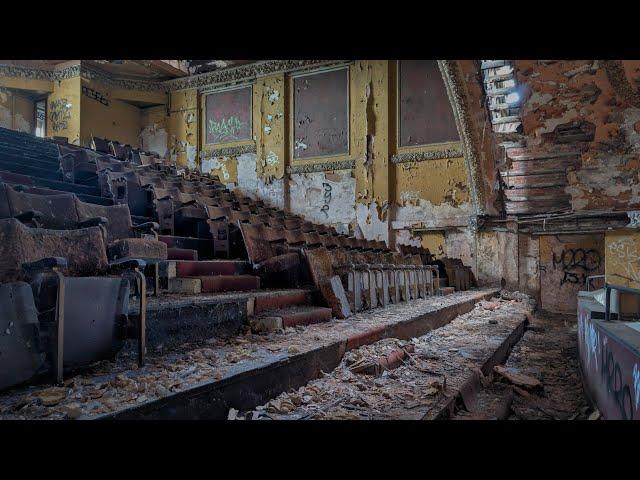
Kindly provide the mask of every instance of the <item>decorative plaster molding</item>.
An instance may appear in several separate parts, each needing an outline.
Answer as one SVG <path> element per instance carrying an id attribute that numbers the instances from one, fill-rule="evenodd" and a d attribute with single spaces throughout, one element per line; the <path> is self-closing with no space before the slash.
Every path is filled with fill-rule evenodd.
<path id="1" fill-rule="evenodd" d="M 113 77 L 103 72 L 83 64 L 80 67 L 80 74 L 84 79 L 91 80 L 96 80 L 114 88 L 118 88 L 130 90 L 147 91 L 168 91 L 163 82 L 137 79 L 133 79 L 122 77 Z"/>
<path id="2" fill-rule="evenodd" d="M 253 79 L 271 74 L 306 70 L 326 66 L 330 66 L 349 63 L 351 61 L 339 60 L 270 60 L 223 69 L 196 75 L 162 81 L 163 82 L 110 76 L 106 73 L 82 64 L 73 65 L 59 70 L 47 70 L 0 64 L 0 76 L 18 77 L 42 80 L 59 81 L 80 76 L 88 80 L 97 80 L 112 87 L 132 90 L 168 92 L 172 91 L 196 88 L 202 90 L 217 86 L 228 85 Z"/>
<path id="3" fill-rule="evenodd" d="M 24 78 L 35 80 L 53 80 L 53 72 L 46 70 L 10 65 L 0 64 L 0 76 Z"/>
<path id="4" fill-rule="evenodd" d="M 270 60 L 266 61 L 243 65 L 235 67 L 217 70 L 197 75 L 173 79 L 163 82 L 170 91 L 189 89 L 206 89 L 216 86 L 222 86 L 242 82 L 264 76 L 279 73 L 298 71 L 330 65 L 348 63 L 348 61 L 330 60 Z"/>
<path id="5" fill-rule="evenodd" d="M 430 160 L 465 157 L 462 149 L 458 148 L 448 148 L 450 149 L 434 150 L 406 153 L 399 153 L 392 156 L 391 159 L 392 163 L 397 163 L 418 162 Z"/>
<path id="6" fill-rule="evenodd" d="M 331 161 L 319 163 L 295 165 L 288 166 L 286 171 L 290 174 L 311 173 L 338 170 L 346 170 L 355 168 L 355 160 L 343 160 L 341 161 Z"/>
<path id="7" fill-rule="evenodd" d="M 51 80 L 59 81 L 77 77 L 81 75 L 82 65 L 80 64 L 76 64 L 57 70 L 51 71 Z"/>
<path id="8" fill-rule="evenodd" d="M 256 153 L 257 149 L 255 143 L 252 144 L 235 146 L 231 147 L 220 147 L 222 148 L 205 147 L 201 154 L 201 158 L 224 157 L 233 157 L 248 153 Z"/>
<path id="9" fill-rule="evenodd" d="M 473 122 L 468 105 L 468 98 L 465 89 L 463 76 L 457 61 L 451 60 L 437 60 L 444 81 L 449 99 L 452 106 L 460 138 L 462 143 L 465 161 L 469 173 L 471 194 L 476 215 L 481 215 L 485 213 L 485 204 L 484 185 L 480 163 L 479 142 L 474 132 Z"/>

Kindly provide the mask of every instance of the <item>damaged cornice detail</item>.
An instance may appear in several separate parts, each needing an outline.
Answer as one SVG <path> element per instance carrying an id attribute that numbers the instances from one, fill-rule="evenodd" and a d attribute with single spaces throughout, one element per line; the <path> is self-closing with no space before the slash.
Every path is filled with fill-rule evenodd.
<path id="1" fill-rule="evenodd" d="M 10 77 L 25 78 L 35 80 L 53 80 L 53 72 L 48 70 L 36 69 L 12 65 L 0 64 L 0 76 Z"/>
<path id="2" fill-rule="evenodd" d="M 45 80 L 58 81 L 81 76 L 89 80 L 97 79 L 109 85 L 123 89 L 147 91 L 162 91 L 166 92 L 189 89 L 206 89 L 215 86 L 221 86 L 254 79 L 260 77 L 279 73 L 308 70 L 315 68 L 350 63 L 350 60 L 269 60 L 185 77 L 168 80 L 162 82 L 136 79 L 116 78 L 83 64 L 74 65 L 58 70 L 47 70 L 0 64 L 0 76 L 17 77 Z"/>
<path id="3" fill-rule="evenodd" d="M 328 171 L 339 170 L 347 170 L 355 168 L 355 160 L 345 160 L 341 161 L 334 161 L 318 163 L 288 166 L 286 171 L 290 174 L 311 173 Z"/>
<path id="4" fill-rule="evenodd" d="M 464 156 L 463 150 L 459 148 L 449 148 L 451 149 L 435 150 L 408 153 L 410 152 L 394 154 L 391 158 L 392 163 L 399 163 L 418 162 L 430 160 L 456 158 L 460 158 Z"/>
<path id="5" fill-rule="evenodd" d="M 171 91 L 197 88 L 198 89 L 206 89 L 215 86 L 221 86 L 254 79 L 260 77 L 280 73 L 295 71 L 301 71 L 322 66 L 347 63 L 349 61 L 337 60 L 269 60 L 225 69 L 217 70 L 197 75 L 169 80 L 163 82 Z"/>
<path id="6" fill-rule="evenodd" d="M 0 64 L 0 76 L 24 78 L 36 80 L 60 81 L 78 77 L 79 76 L 88 80 L 96 80 L 113 87 L 131 90 L 148 91 L 167 91 L 167 87 L 160 82 L 149 81 L 120 78 L 114 78 L 80 63 L 63 68 L 50 70 L 23 67 L 10 65 Z"/>
<path id="7" fill-rule="evenodd" d="M 463 74 L 457 61 L 453 60 L 437 60 L 445 84 L 447 93 L 454 113 L 458 130 L 462 143 L 465 161 L 469 174 L 472 199 L 476 215 L 484 215 L 485 207 L 485 202 L 482 178 L 482 171 L 480 165 L 480 148 L 473 127 L 473 122 L 468 105 L 468 101 L 464 86 Z"/>
<path id="8" fill-rule="evenodd" d="M 257 149 L 255 143 L 254 144 L 242 145 L 230 147 L 215 148 L 211 147 L 205 147 L 201 155 L 211 158 L 212 157 L 233 157 L 248 153 L 256 153 Z"/>

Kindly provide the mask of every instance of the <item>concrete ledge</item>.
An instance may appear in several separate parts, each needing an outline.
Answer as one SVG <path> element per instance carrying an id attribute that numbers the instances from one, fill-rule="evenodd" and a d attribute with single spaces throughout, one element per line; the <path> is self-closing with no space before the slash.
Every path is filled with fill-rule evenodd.
<path id="1" fill-rule="evenodd" d="M 411 317 L 397 320 L 384 319 L 385 326 L 373 326 L 368 322 L 341 321 L 348 324 L 346 330 L 358 330 L 357 332 L 339 333 L 322 341 L 322 335 L 314 346 L 306 351 L 294 354 L 263 351 L 254 359 L 245 363 L 232 365 L 222 379 L 204 381 L 186 390 L 118 411 L 93 417 L 90 419 L 225 419 L 229 408 L 250 409 L 291 388 L 297 388 L 318 377 L 322 371 L 331 371 L 338 365 L 347 350 L 388 337 L 406 339 L 423 334 L 448 323 L 458 315 L 469 312 L 479 300 L 490 298 L 498 293 L 497 288 L 465 292 L 447 297 L 448 304 Z M 309 332 L 314 333 L 314 326 L 320 332 L 332 327 L 336 330 L 335 321 L 308 327 Z M 370 316 L 386 314 L 385 308 L 366 312 Z M 408 302 L 397 307 L 410 308 L 414 302 Z"/>

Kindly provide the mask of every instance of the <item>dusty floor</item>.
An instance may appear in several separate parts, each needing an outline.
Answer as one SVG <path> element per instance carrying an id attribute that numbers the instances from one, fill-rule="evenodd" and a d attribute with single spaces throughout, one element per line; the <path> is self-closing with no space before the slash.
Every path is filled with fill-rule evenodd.
<path id="1" fill-rule="evenodd" d="M 494 373 L 491 383 L 487 382 L 484 391 L 485 399 L 507 406 L 507 409 L 499 409 L 497 417 L 512 420 L 580 420 L 589 418 L 591 411 L 583 392 L 578 360 L 576 320 L 573 316 L 538 313 L 530 318 L 530 324 L 522 339 L 514 348 L 505 365 L 507 374 L 516 374 L 515 384 L 505 379 L 502 375 Z M 481 418 L 489 418 L 494 409 L 490 407 L 478 413 Z M 527 381 L 527 376 L 538 381 Z M 460 411 L 458 415 L 464 416 L 465 412 Z M 523 384 L 516 383 L 523 380 Z"/>
<path id="2" fill-rule="evenodd" d="M 387 339 L 347 352 L 340 365 L 322 378 L 312 381 L 295 391 L 284 393 L 250 412 L 229 411 L 229 419 L 420 419 L 435 418 L 443 408 L 455 398 L 459 390 L 491 357 L 498 348 L 518 326 L 523 324 L 533 305 L 526 295 L 504 293 L 502 297 L 480 302 L 472 311 L 456 318 L 451 323 L 408 342 L 395 339 Z"/>
<path id="3" fill-rule="evenodd" d="M 436 310 L 476 296 L 488 289 L 456 293 L 442 297 L 431 297 L 363 312 L 344 320 L 335 319 L 326 323 L 286 329 L 281 332 L 264 335 L 239 335 L 230 339 L 210 338 L 196 344 L 185 344 L 171 351 L 150 351 L 147 355 L 147 364 L 142 368 L 137 368 L 135 349 L 126 349 L 119 354 L 115 362 L 100 362 L 87 371 L 66 379 L 64 387 L 52 387 L 46 384 L 19 388 L 3 393 L 0 397 L 0 419 L 58 419 L 89 418 L 137 405 L 194 387 L 204 382 L 225 378 L 242 371 L 254 368 L 343 339 L 352 334 L 395 323 L 400 319 Z"/>

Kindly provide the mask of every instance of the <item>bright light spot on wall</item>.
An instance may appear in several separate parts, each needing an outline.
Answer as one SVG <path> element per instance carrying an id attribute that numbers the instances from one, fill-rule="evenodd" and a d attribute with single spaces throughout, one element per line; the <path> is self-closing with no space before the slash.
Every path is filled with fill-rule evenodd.
<path id="1" fill-rule="evenodd" d="M 515 91 L 508 94 L 505 99 L 508 104 L 513 104 L 518 103 L 521 99 L 519 92 Z"/>

